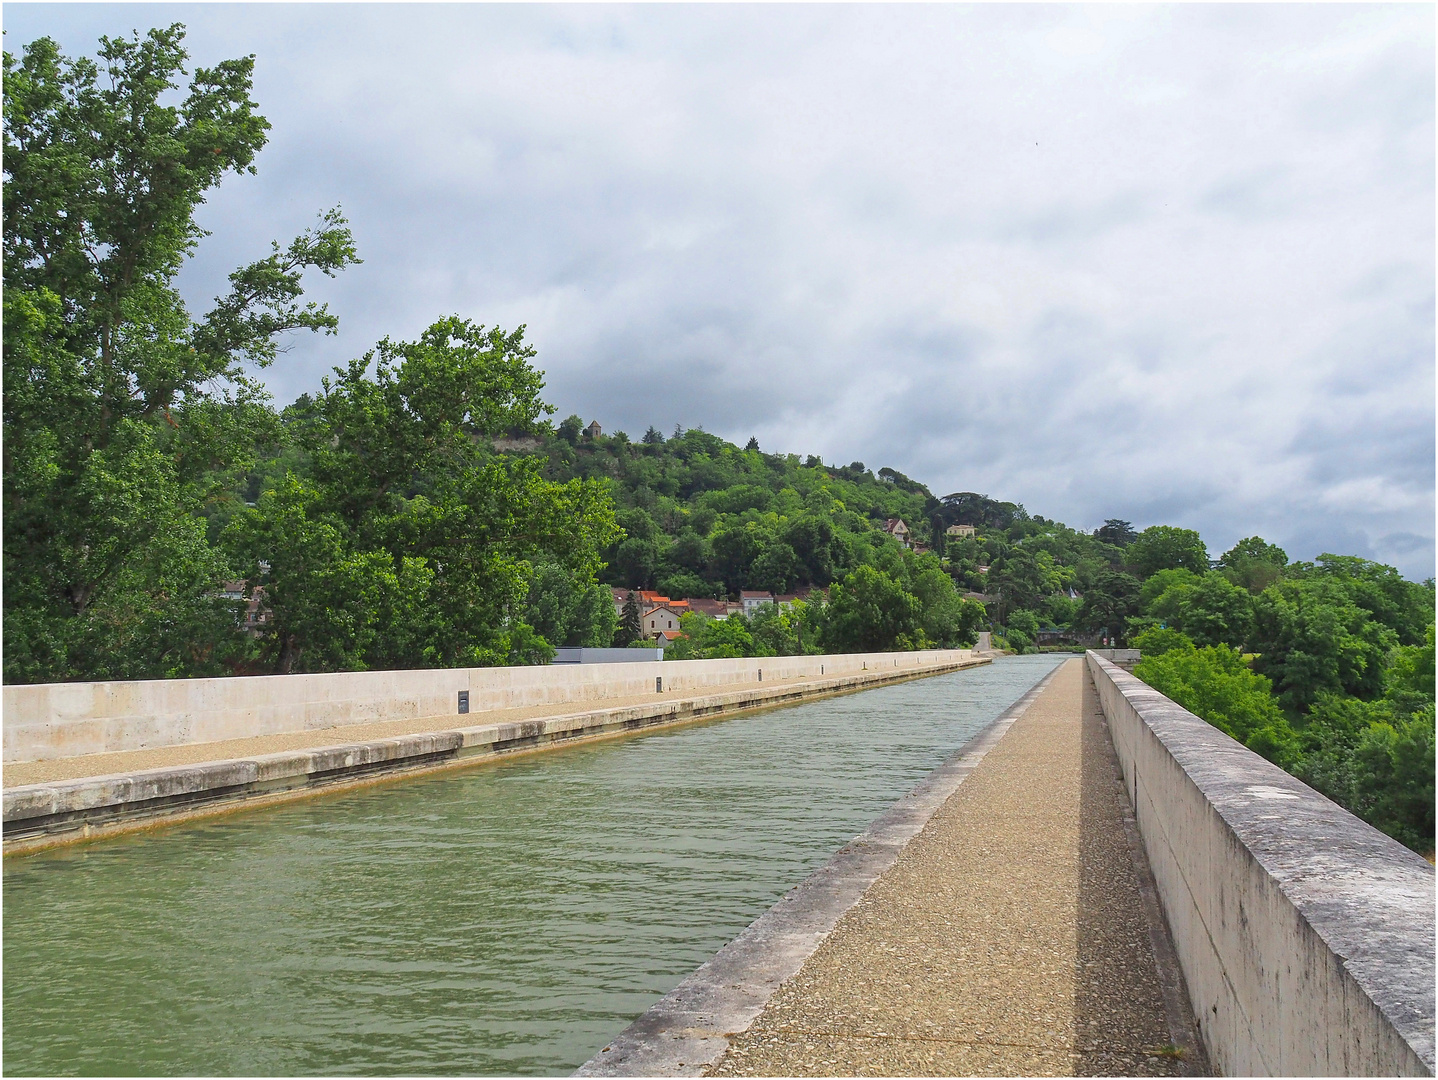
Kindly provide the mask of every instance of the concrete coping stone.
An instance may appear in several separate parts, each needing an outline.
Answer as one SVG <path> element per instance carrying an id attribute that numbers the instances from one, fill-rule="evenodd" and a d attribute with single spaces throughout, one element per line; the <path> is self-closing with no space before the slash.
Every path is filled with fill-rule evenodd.
<path id="1" fill-rule="evenodd" d="M 1426 860 L 1106 659 L 1090 653 L 1091 657 L 1221 819 L 1237 843 L 1247 850 L 1296 910 L 1432 1073 L 1435 1062 L 1435 868 Z"/>
<path id="2" fill-rule="evenodd" d="M 746 1030 L 781 984 L 794 975 L 865 892 L 895 862 L 902 851 L 1037 698 L 1058 671 L 1056 666 L 1014 703 L 838 852 L 655 1004 L 573 1074 L 577 1076 L 698 1076 L 725 1054 L 731 1036 Z"/>

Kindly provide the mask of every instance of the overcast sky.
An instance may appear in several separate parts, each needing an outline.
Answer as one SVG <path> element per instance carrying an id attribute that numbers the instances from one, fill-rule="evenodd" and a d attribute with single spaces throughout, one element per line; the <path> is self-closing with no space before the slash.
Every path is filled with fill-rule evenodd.
<path id="1" fill-rule="evenodd" d="M 184 21 L 194 62 L 256 54 L 255 97 L 274 128 L 255 177 L 229 178 L 200 215 L 212 233 L 183 281 L 197 311 L 222 289 L 224 274 L 342 204 L 366 263 L 313 288 L 343 320 L 337 338 L 297 341 L 267 380 L 282 405 L 385 334 L 408 339 L 446 313 L 528 330 L 559 414 L 598 419 L 607 431 L 697 427 L 768 449 L 896 468 L 942 493 L 974 489 L 1088 530 L 1110 517 L 1199 528 L 1213 555 L 1256 532 L 1304 559 L 1329 550 L 1381 559 L 1420 579 L 1434 574 L 1434 6 L 1321 5 L 1136 7 L 902 6 L 4 5 L 7 51 L 48 33 L 69 53 L 92 52 L 98 36 Z"/>

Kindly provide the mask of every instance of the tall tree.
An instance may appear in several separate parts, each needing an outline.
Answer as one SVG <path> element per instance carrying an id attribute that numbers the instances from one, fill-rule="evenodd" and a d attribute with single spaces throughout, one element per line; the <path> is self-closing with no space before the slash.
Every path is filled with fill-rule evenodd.
<path id="1" fill-rule="evenodd" d="M 1122 519 L 1107 519 L 1102 527 L 1095 531 L 1094 535 L 1098 539 L 1119 547 L 1125 547 L 1132 543 L 1139 536 L 1130 522 Z"/>
<path id="2" fill-rule="evenodd" d="M 635 591 L 629 591 L 626 597 L 613 643 L 617 647 L 627 647 L 639 640 L 642 634 L 642 617 Z"/>
<path id="3" fill-rule="evenodd" d="M 1281 578 L 1288 559 L 1286 552 L 1277 546 L 1264 541 L 1261 537 L 1254 536 L 1242 540 L 1220 558 L 1218 567 L 1230 580 L 1254 593 L 1261 592 Z"/>
<path id="4" fill-rule="evenodd" d="M 227 174 L 250 171 L 269 126 L 250 98 L 253 56 L 196 69 L 178 103 L 166 104 L 186 75 L 182 26 L 125 39 L 102 38 L 98 61 L 67 59 L 50 38 L 33 41 L 20 59 L 4 54 L 4 484 L 5 676 L 12 680 L 155 676 L 219 670 L 236 645 L 233 615 L 214 595 L 228 568 L 194 512 L 226 492 L 274 421 L 265 394 L 248 370 L 274 361 L 277 335 L 294 330 L 333 332 L 338 320 L 322 305 L 300 303 L 305 269 L 333 274 L 358 260 L 343 216 L 333 210 L 293 243 L 230 275 L 230 291 L 201 319 L 190 316 L 173 281 L 204 235 L 193 212 Z"/>
<path id="5" fill-rule="evenodd" d="M 226 536 L 267 588 L 274 615 L 266 642 L 268 658 L 280 672 L 348 667 L 476 666 L 531 661 L 552 646 L 527 621 L 535 562 L 561 566 L 581 591 L 594 583 L 600 552 L 618 533 L 608 495 L 597 480 L 548 481 L 543 475 L 542 458 L 493 453 L 492 438 L 502 432 L 535 432 L 552 408 L 541 400 L 542 378 L 520 328 L 510 333 L 451 316 L 435 323 L 414 342 L 385 341 L 323 383 L 322 393 L 287 412 L 287 433 L 309 460 L 305 482 L 290 477 L 233 522 Z M 307 613 L 326 609 L 333 579 L 346 581 L 358 607 L 343 625 L 312 618 Z M 324 548 L 294 547 L 288 538 L 312 534 L 325 538 Z M 340 646 L 361 625 L 366 636 Z"/>

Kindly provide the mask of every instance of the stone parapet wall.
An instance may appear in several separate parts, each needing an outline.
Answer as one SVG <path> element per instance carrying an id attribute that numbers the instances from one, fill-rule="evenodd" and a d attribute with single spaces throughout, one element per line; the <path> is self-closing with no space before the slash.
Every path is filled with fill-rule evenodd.
<path id="1" fill-rule="evenodd" d="M 1086 659 L 1104 709 L 1203 1038 L 1216 1071 L 1225 1075 L 1433 1075 L 1435 995 L 1434 869 L 1431 864 L 1092 651 Z"/>
<path id="2" fill-rule="evenodd" d="M 454 724 L 461 690 L 468 692 L 470 714 L 502 709 L 574 704 L 599 707 L 607 701 L 663 692 L 685 692 L 873 670 L 935 667 L 971 658 L 968 650 L 933 650 L 924 652 L 491 668 L 407 670 L 176 680 L 73 683 L 5 686 L 3 690 L 3 753 L 8 763 L 191 744 L 389 721 L 434 717 L 438 726 Z"/>

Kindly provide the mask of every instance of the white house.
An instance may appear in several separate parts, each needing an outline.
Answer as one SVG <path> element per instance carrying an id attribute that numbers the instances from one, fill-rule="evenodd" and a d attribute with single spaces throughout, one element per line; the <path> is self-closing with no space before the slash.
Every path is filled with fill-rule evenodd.
<path id="1" fill-rule="evenodd" d="M 660 604 L 643 611 L 641 618 L 641 633 L 646 638 L 654 638 L 664 634 L 678 634 L 680 629 L 680 614 L 667 604 Z"/>
<path id="2" fill-rule="evenodd" d="M 757 610 L 766 605 L 775 603 L 773 593 L 766 591 L 755 591 L 745 590 L 741 592 L 740 600 L 745 617 L 752 617 Z"/>

